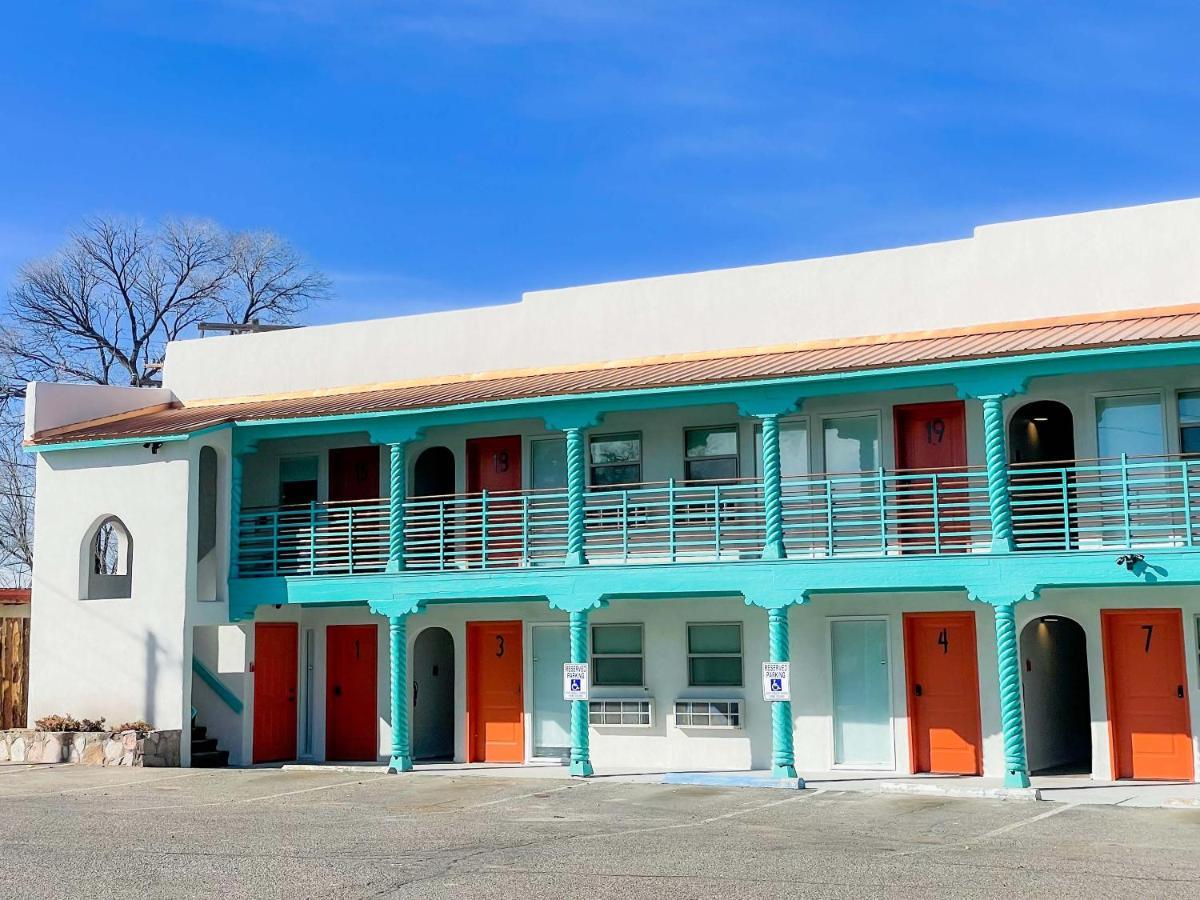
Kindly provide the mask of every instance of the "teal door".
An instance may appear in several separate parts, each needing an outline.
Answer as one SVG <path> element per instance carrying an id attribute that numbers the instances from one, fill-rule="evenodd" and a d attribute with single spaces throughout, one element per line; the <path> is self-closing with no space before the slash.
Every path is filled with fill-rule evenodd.
<path id="1" fill-rule="evenodd" d="M 835 620 L 831 622 L 831 648 L 833 668 L 833 694 L 834 764 L 870 768 L 890 768 L 894 766 L 887 628 L 886 620 L 864 619 L 860 620 Z"/>
<path id="2" fill-rule="evenodd" d="M 536 625 L 532 627 L 533 661 L 533 756 L 544 758 L 568 758 L 570 751 L 570 703 L 563 699 L 563 664 L 569 661 L 569 634 L 567 625 Z"/>

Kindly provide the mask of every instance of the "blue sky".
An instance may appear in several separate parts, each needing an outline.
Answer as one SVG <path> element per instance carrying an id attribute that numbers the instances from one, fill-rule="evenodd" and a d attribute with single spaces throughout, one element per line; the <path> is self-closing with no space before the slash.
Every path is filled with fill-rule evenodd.
<path id="1" fill-rule="evenodd" d="M 54 250 L 68 230 L 90 213 L 206 216 L 233 228 L 268 228 L 285 235 L 333 277 L 340 299 L 308 317 L 325 322 L 517 299 L 524 290 L 847 252 L 966 236 L 974 224 L 1200 195 L 1200 8 L 1192 3 L 943 2 L 737 3 L 577 0 L 219 0 L 215 2 L 61 2 L 8 4 L 0 37 L 0 279 L 6 285 L 21 261 Z"/>

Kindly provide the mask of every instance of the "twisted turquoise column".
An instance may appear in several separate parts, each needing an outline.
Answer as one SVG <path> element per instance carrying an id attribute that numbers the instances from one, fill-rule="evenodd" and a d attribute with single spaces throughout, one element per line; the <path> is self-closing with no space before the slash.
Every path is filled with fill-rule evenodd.
<path id="1" fill-rule="evenodd" d="M 1021 676 L 1015 615 L 1015 603 L 994 605 L 1000 694 L 1001 716 L 1004 742 L 1005 762 L 1005 787 L 1030 787 L 1023 720 L 1021 689 Z"/>
<path id="2" fill-rule="evenodd" d="M 585 542 L 585 495 L 586 489 L 585 468 L 586 462 L 583 429 L 578 427 L 564 428 L 566 439 L 567 497 L 568 522 L 567 527 L 567 546 L 566 565 L 586 565 Z"/>
<path id="3" fill-rule="evenodd" d="M 390 774 L 411 771 L 412 767 L 408 698 L 407 657 L 407 616 L 389 616 L 391 689 L 390 703 L 392 734 L 391 755 L 388 768 Z"/>
<path id="4" fill-rule="evenodd" d="M 390 453 L 389 533 L 389 554 L 387 572 L 401 572 L 404 568 L 404 502 L 406 498 L 406 464 L 404 443 L 393 443 L 389 445 Z"/>
<path id="5" fill-rule="evenodd" d="M 588 720 L 588 700 L 572 700 L 571 705 L 571 739 L 572 743 L 569 770 L 570 776 L 589 777 L 595 774 L 590 759 Z M 570 662 L 575 663 L 588 663 L 588 640 L 587 631 L 588 615 L 586 611 L 571 611 L 569 620 L 570 644 Z"/>
<path id="6" fill-rule="evenodd" d="M 983 407 L 985 453 L 989 499 L 989 510 L 992 532 L 991 552 L 1007 552 L 1013 550 L 1013 529 L 1007 470 L 1008 466 L 1003 409 L 1003 395 L 993 394 L 980 397 Z"/>
<path id="7" fill-rule="evenodd" d="M 764 500 L 765 540 L 762 559 L 783 559 L 786 555 L 783 537 L 781 466 L 779 435 L 779 416 L 775 414 L 762 416 L 762 463 Z"/>
<path id="8" fill-rule="evenodd" d="M 793 741 L 793 725 L 790 701 L 779 701 L 770 703 L 772 715 L 772 778 L 797 778 Z M 769 641 L 769 662 L 790 662 L 788 607 L 768 609 Z"/>
<path id="9" fill-rule="evenodd" d="M 234 453 L 231 457 L 230 476 L 230 503 L 231 527 L 229 545 L 229 579 L 238 578 L 239 570 L 240 542 L 240 516 L 242 503 L 243 485 L 243 463 L 241 455 Z"/>

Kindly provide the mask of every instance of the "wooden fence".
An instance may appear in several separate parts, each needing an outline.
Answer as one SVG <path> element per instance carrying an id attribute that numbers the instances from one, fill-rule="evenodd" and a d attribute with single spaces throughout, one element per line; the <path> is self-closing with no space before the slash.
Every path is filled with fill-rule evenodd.
<path id="1" fill-rule="evenodd" d="M 0 730 L 27 727 L 26 714 L 28 687 L 30 618 L 0 618 Z"/>

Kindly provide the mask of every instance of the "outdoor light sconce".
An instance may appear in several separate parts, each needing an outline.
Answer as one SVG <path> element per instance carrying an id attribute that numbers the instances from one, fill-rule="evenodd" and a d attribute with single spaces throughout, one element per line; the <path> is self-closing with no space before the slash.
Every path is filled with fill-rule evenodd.
<path id="1" fill-rule="evenodd" d="M 1136 566 L 1144 561 L 1144 555 L 1140 554 L 1133 553 L 1119 556 L 1116 560 L 1116 565 L 1124 565 L 1128 571 L 1133 572 Z"/>
<path id="2" fill-rule="evenodd" d="M 164 442 L 159 441 L 145 442 L 142 446 L 151 451 L 152 455 L 156 455 Z"/>

